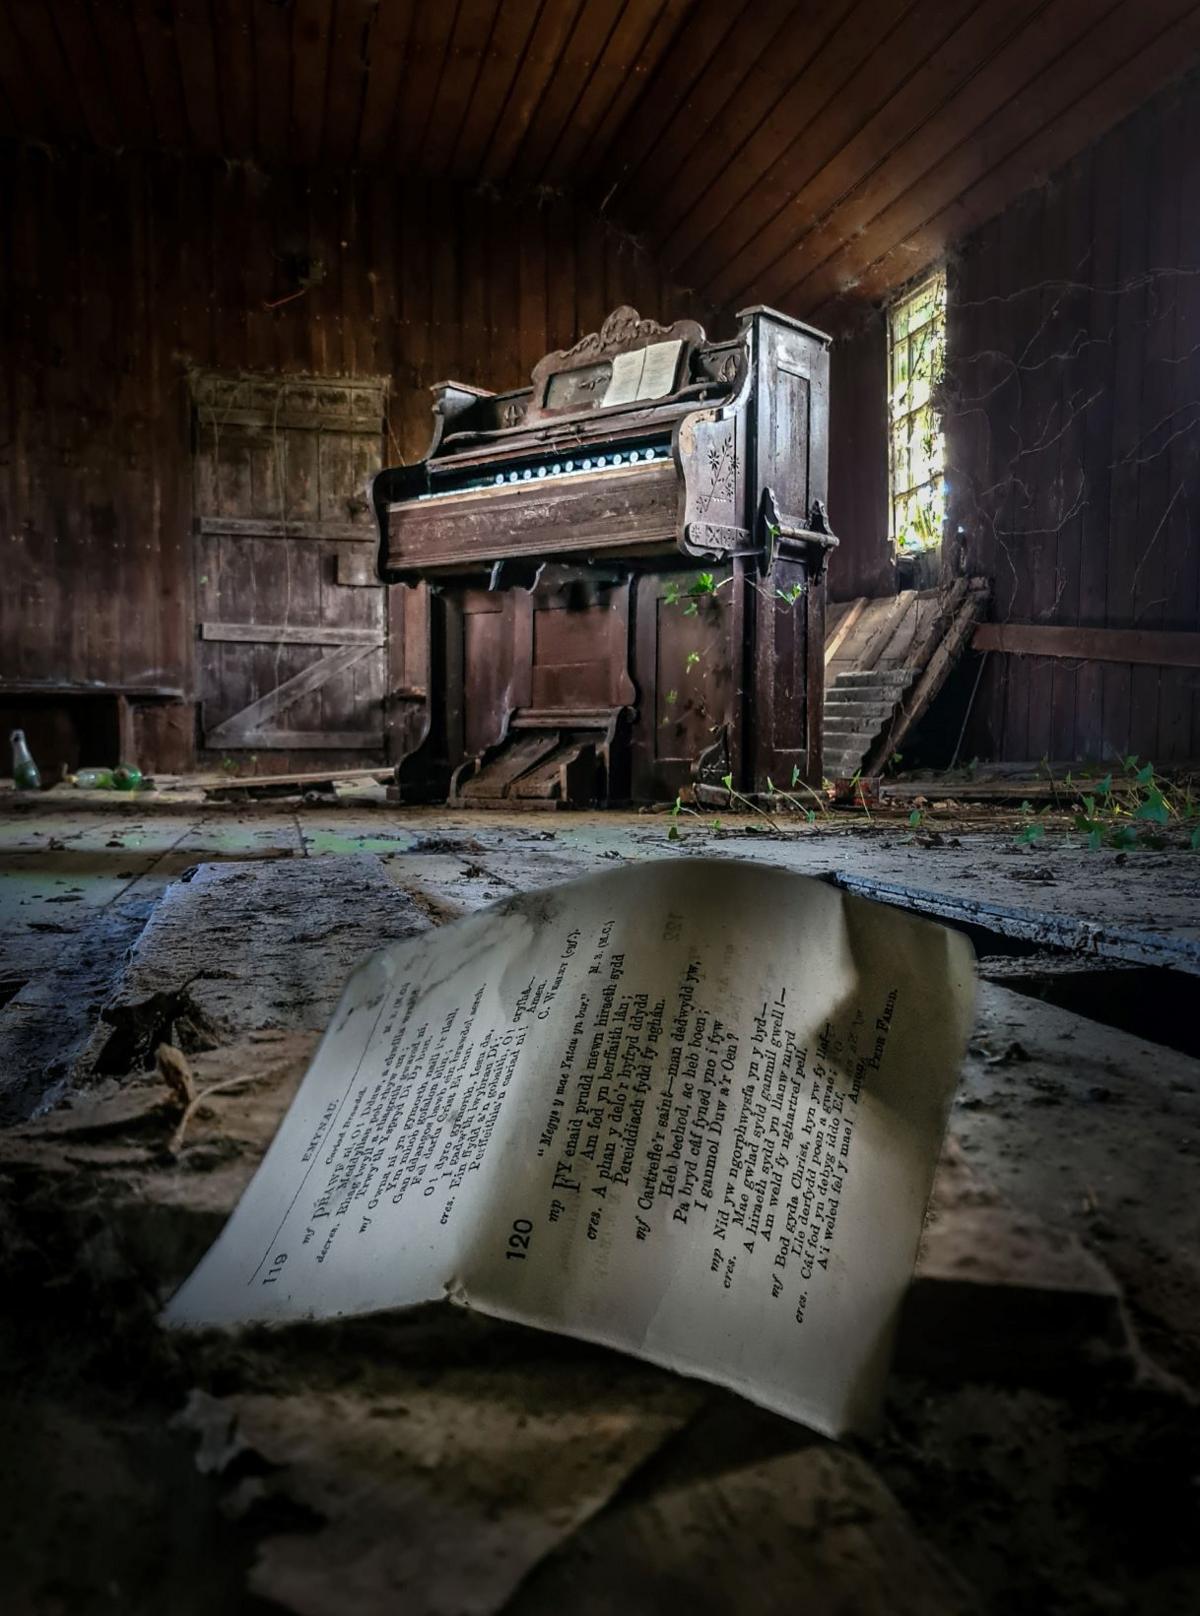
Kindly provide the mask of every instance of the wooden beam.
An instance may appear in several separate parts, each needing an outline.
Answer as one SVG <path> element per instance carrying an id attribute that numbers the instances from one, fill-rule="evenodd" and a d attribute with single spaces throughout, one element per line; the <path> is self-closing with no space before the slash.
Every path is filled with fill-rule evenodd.
<path id="1" fill-rule="evenodd" d="M 272 624 L 202 622 L 200 626 L 201 638 L 207 641 L 257 643 L 313 644 L 383 646 L 382 629 L 369 627 L 350 627 L 325 625 L 303 626 Z"/>
<path id="2" fill-rule="evenodd" d="M 201 536 L 221 535 L 246 537 L 254 539 L 283 538 L 315 539 L 348 543 L 376 544 L 377 536 L 373 528 L 366 525 L 333 521 L 282 520 L 226 516 L 204 516 L 196 519 L 196 530 Z"/>
<path id="3" fill-rule="evenodd" d="M 373 646 L 345 646 L 327 653 L 253 703 L 211 728 L 205 725 L 204 745 L 209 748 L 241 746 L 261 748 L 291 746 L 294 742 L 284 737 L 286 732 L 266 729 L 267 725 L 282 711 L 304 696 L 309 695 L 368 655 Z M 341 740 L 316 741 L 309 736 L 297 738 L 294 743 L 297 748 L 312 748 L 326 745 L 331 748 L 346 745 L 375 745 L 374 741 L 367 739 L 346 743 Z"/>
<path id="4" fill-rule="evenodd" d="M 1031 624 L 987 623 L 977 626 L 971 646 L 978 651 L 996 651 L 1010 655 L 1047 657 L 1089 661 L 1192 668 L 1200 668 L 1200 632 L 1093 628 Z"/>
<path id="5" fill-rule="evenodd" d="M 214 740 L 215 731 L 211 733 L 204 743 L 210 748 L 270 750 L 313 751 L 368 750 L 382 752 L 385 744 L 382 730 L 365 731 L 296 731 L 266 728 L 248 732 L 240 739 Z M 254 777 L 246 776 L 246 781 L 252 781 Z"/>
<path id="6" fill-rule="evenodd" d="M 867 604 L 867 597 L 863 596 L 853 601 L 842 615 L 833 632 L 826 641 L 824 656 L 826 667 L 830 664 L 847 636 L 862 614 Z"/>
<path id="7" fill-rule="evenodd" d="M 259 775 L 211 774 L 184 777 L 180 783 L 180 789 L 209 791 L 244 790 L 262 787 L 291 786 L 301 787 L 305 785 L 327 783 L 336 785 L 370 781 L 385 782 L 393 779 L 394 771 L 389 767 L 366 767 L 355 769 L 313 768 L 303 771 Z"/>

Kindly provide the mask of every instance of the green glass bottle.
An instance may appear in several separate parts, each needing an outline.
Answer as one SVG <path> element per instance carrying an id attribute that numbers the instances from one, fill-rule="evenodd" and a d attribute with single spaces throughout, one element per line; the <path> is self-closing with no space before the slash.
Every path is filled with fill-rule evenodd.
<path id="1" fill-rule="evenodd" d="M 17 729 L 11 732 L 14 787 L 19 790 L 34 791 L 40 790 L 41 786 L 40 772 L 29 750 L 23 730 Z"/>

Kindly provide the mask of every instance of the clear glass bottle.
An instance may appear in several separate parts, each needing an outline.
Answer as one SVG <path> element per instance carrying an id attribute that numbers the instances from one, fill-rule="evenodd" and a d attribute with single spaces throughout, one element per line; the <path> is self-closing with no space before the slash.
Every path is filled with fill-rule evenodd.
<path id="1" fill-rule="evenodd" d="M 17 790 L 36 791 L 41 789 L 41 779 L 39 770 L 29 750 L 23 730 L 15 729 L 11 734 L 14 785 Z"/>

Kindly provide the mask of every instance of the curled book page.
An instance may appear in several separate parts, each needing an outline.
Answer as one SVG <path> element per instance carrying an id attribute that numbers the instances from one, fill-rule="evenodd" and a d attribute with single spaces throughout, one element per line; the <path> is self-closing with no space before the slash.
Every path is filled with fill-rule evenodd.
<path id="1" fill-rule="evenodd" d="M 524 895 L 372 956 L 349 980 L 331 1025 L 260 1169 L 215 1245 L 169 1305 L 165 1321 L 176 1326 L 229 1326 L 371 1312 L 445 1297 L 488 1314 L 600 1342 L 725 1386 L 831 1436 L 870 1426 L 879 1406 L 895 1322 L 913 1268 L 925 1207 L 973 1010 L 974 976 L 970 946 L 960 934 L 786 871 L 720 860 L 678 858 L 630 866 Z"/>

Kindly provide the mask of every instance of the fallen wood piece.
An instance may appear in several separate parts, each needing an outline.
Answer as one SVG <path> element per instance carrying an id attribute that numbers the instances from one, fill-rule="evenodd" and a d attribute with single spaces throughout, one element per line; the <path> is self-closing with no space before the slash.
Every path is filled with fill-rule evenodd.
<path id="1" fill-rule="evenodd" d="M 756 1616 L 793 1616 L 796 1612 L 851 1613 L 855 1616 L 968 1616 L 982 1608 L 926 1541 L 872 1466 L 847 1449 L 814 1442 L 794 1427 L 782 1431 L 760 1412 L 716 1403 L 642 1473 L 619 1499 L 534 1572 L 506 1609 L 506 1616 L 612 1616 L 656 1616 L 668 1609 L 709 1616 L 754 1610 Z"/>
<path id="2" fill-rule="evenodd" d="M 179 1045 L 187 1055 L 256 1028 L 317 1029 L 328 1023 L 348 974 L 360 961 L 386 943 L 427 929 L 429 922 L 415 904 L 390 881 L 375 855 L 347 855 L 332 859 L 292 859 L 200 864 L 189 877 L 168 887 L 137 942 L 119 984 L 103 1006 L 98 1025 L 76 1067 L 76 1076 L 127 1071 L 146 1063 L 161 1042 Z M 179 1022 L 185 1031 L 178 1037 L 170 1030 Z"/>
<path id="3" fill-rule="evenodd" d="M 197 1463 L 211 1474 L 234 1471 L 224 1510 L 235 1518 L 261 1507 L 305 1519 L 304 1532 L 273 1532 L 261 1541 L 248 1581 L 251 1592 L 296 1616 L 375 1616 L 401 1607 L 407 1616 L 488 1616 L 503 1609 L 529 1570 L 609 1501 L 622 1483 L 713 1394 L 706 1388 L 598 1352 L 576 1362 L 553 1353 L 524 1361 L 447 1366 L 435 1374 L 396 1363 L 372 1366 L 367 1379 L 344 1390 L 215 1398 L 195 1392 L 177 1423 L 201 1438 Z"/>
<path id="4" fill-rule="evenodd" d="M 1077 802 L 1082 795 L 1094 792 L 1103 777 L 1098 775 L 1095 780 L 1073 776 L 1069 783 L 1064 778 L 1052 779 L 967 780 L 938 777 L 903 780 L 884 780 L 879 783 L 880 800 L 911 801 L 914 797 L 949 798 L 959 802 L 981 801 L 1018 802 L 1026 799 L 1038 802 L 1059 802 L 1065 808 Z"/>
<path id="5" fill-rule="evenodd" d="M 896 1369 L 932 1378 L 1028 1385 L 1070 1383 L 1091 1364 L 1115 1354 L 1132 1362 L 1135 1355 L 1117 1284 L 1107 1269 L 1070 1231 L 1054 1230 L 1032 1215 L 995 1205 L 958 1208 L 935 1217 L 926 1234 L 914 1281 L 906 1298 L 897 1344 Z"/>
<path id="6" fill-rule="evenodd" d="M 376 767 L 370 768 L 331 770 L 316 769 L 296 772 L 258 775 L 236 775 L 232 774 L 188 777 L 180 782 L 181 787 L 205 792 L 248 791 L 269 787 L 292 786 L 298 787 L 326 783 L 333 784 L 360 781 L 386 782 L 392 779 L 394 770 Z"/>

